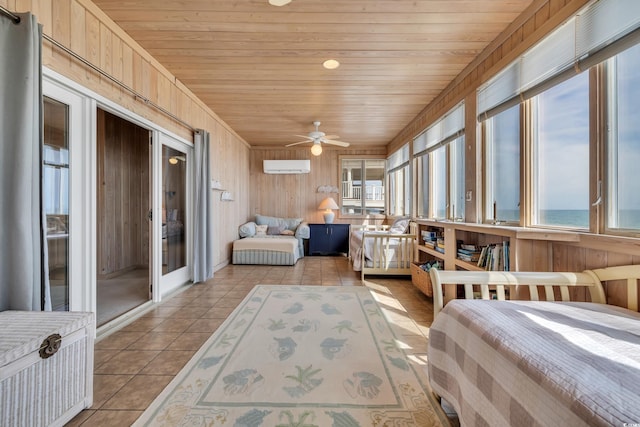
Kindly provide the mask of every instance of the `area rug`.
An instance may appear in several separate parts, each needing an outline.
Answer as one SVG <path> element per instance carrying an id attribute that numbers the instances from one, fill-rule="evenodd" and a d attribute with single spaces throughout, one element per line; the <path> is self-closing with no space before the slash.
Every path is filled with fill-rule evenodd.
<path id="1" fill-rule="evenodd" d="M 133 425 L 140 426 L 276 426 L 280 427 L 369 426 L 438 426 L 447 424 L 432 397 L 423 368 L 412 364 L 400 347 L 391 327 L 374 298 L 366 287 L 338 287 L 257 285 Z"/>

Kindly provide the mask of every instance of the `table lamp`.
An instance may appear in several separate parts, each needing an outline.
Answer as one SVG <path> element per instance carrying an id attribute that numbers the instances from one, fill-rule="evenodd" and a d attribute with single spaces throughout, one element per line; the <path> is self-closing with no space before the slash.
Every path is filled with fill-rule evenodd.
<path id="1" fill-rule="evenodd" d="M 332 197 L 327 197 L 322 201 L 318 207 L 318 210 L 325 210 L 324 217 L 325 224 L 329 224 L 333 223 L 335 215 L 332 210 L 340 208 Z"/>

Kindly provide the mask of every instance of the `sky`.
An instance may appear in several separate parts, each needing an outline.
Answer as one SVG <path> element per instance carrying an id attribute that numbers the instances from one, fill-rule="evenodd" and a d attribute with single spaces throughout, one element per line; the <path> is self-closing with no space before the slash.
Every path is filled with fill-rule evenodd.
<path id="1" fill-rule="evenodd" d="M 584 72 L 538 95 L 539 148 L 539 170 L 540 196 L 538 201 L 540 209 L 588 209 L 593 200 L 589 200 L 589 121 L 588 72 Z M 636 170 L 640 164 L 640 60 L 640 44 L 619 55 L 617 62 L 618 84 L 618 144 L 617 169 L 619 173 L 618 194 L 619 209 L 640 209 L 640 175 Z M 507 170 L 500 172 L 505 176 L 512 176 L 516 171 Z"/>

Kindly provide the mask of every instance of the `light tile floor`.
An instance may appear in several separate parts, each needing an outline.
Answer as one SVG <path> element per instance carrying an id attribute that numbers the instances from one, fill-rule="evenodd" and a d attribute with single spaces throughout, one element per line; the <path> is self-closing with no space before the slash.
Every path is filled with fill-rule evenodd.
<path id="1" fill-rule="evenodd" d="M 270 284 L 336 286 L 363 286 L 359 273 L 353 271 L 347 259 L 343 257 L 304 257 L 294 266 L 228 266 L 216 272 L 214 278 L 204 283 L 194 285 L 167 300 L 128 325 L 98 341 L 95 345 L 94 392 L 93 406 L 77 415 L 67 426 L 127 426 L 132 424 L 256 284 Z M 432 301 L 412 285 L 410 278 L 372 276 L 366 278 L 365 285 L 372 290 L 395 326 L 395 331 L 414 358 L 426 364 L 427 332 L 433 318 Z"/>

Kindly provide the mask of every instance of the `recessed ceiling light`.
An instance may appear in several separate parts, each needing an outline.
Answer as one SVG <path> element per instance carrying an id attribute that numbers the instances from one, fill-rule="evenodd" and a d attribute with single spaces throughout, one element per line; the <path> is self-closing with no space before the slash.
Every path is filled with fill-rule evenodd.
<path id="1" fill-rule="evenodd" d="M 292 1 L 290 0 L 268 0 L 269 4 L 275 6 L 283 6 L 288 4 Z"/>
<path id="2" fill-rule="evenodd" d="M 330 59 L 323 62 L 323 64 L 324 68 L 329 69 L 335 69 L 339 67 L 340 65 L 340 64 L 337 60 L 333 59 Z"/>

